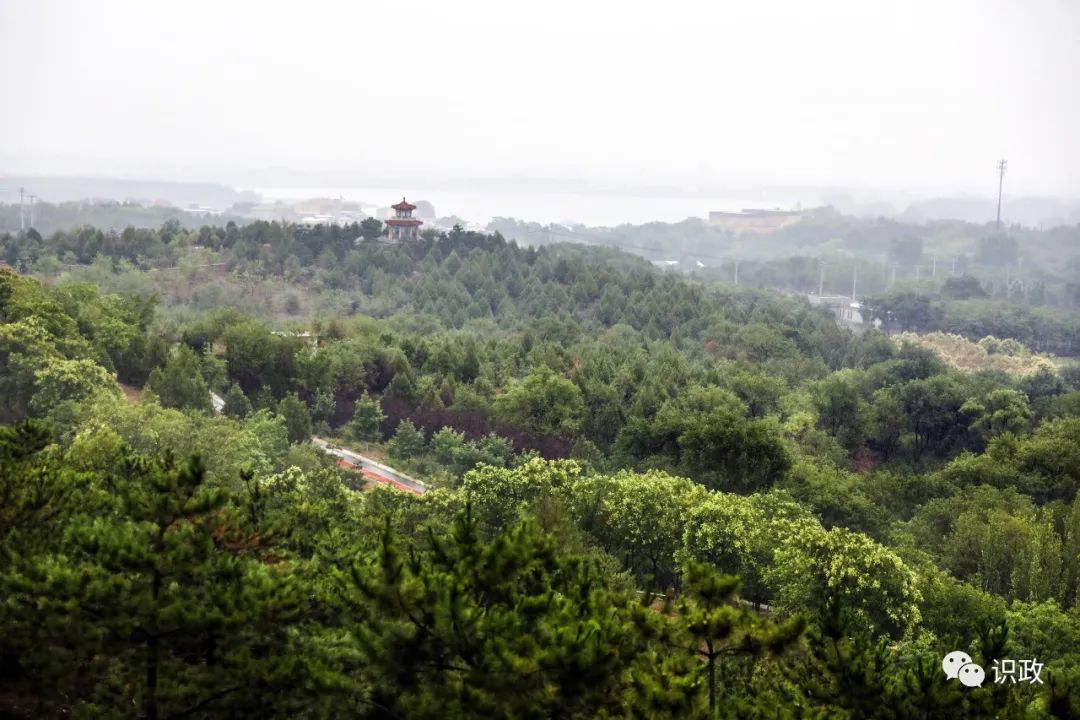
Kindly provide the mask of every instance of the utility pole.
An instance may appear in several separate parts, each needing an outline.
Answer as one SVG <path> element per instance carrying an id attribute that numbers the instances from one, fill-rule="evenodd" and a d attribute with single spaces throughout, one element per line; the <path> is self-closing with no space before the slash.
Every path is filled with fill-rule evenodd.
<path id="1" fill-rule="evenodd" d="M 890 286 L 895 285 L 896 279 L 896 272 L 897 266 L 894 262 L 892 266 L 891 281 Z"/>
<path id="2" fill-rule="evenodd" d="M 24 207 L 25 197 L 24 199 L 25 192 L 24 188 L 20 187 L 19 191 L 20 197 L 20 230 L 25 230 L 25 218 Z"/>
<path id="3" fill-rule="evenodd" d="M 920 281 L 921 279 L 921 265 L 917 265 L 916 268 L 916 281 Z"/>
<path id="4" fill-rule="evenodd" d="M 999 231 L 1001 227 L 1001 211 L 1003 188 L 1003 179 L 1007 164 L 1007 159 L 1002 159 L 998 162 L 997 166 L 999 173 L 999 195 L 998 200 L 996 226 Z"/>
<path id="5" fill-rule="evenodd" d="M 1011 274 L 1011 265 L 1006 264 L 1006 274 L 1005 289 L 1006 299 L 1008 299 L 1010 294 Z"/>
<path id="6" fill-rule="evenodd" d="M 955 276 L 956 274 L 956 269 L 957 257 L 953 256 L 952 260 L 951 275 Z"/>
<path id="7" fill-rule="evenodd" d="M 734 265 L 734 284 L 737 285 L 738 283 L 738 276 L 739 260 L 735 258 Z"/>
<path id="8" fill-rule="evenodd" d="M 32 229 L 35 225 L 35 205 L 38 198 L 32 194 L 27 196 L 30 201 L 29 214 L 30 222 L 30 226 Z"/>
<path id="9" fill-rule="evenodd" d="M 819 284 L 818 295 L 820 298 L 823 294 L 823 285 L 824 279 L 825 261 L 820 261 Z"/>
<path id="10" fill-rule="evenodd" d="M 932 277 L 936 278 L 936 255 L 932 255 Z"/>

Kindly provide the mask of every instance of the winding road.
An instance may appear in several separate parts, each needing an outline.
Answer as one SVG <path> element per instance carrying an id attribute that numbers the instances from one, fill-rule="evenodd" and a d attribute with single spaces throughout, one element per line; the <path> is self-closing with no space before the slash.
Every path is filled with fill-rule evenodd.
<path id="1" fill-rule="evenodd" d="M 314 437 L 312 443 L 326 453 L 339 458 L 339 465 L 348 469 L 358 470 L 365 477 L 374 482 L 390 486 L 403 491 L 419 495 L 426 493 L 428 489 L 425 484 L 386 465 L 360 454 L 332 444 L 322 438 Z M 211 402 L 215 413 L 222 414 L 225 404 L 224 399 L 215 392 L 211 392 Z"/>
<path id="2" fill-rule="evenodd" d="M 425 484 L 386 465 L 358 453 L 331 444 L 322 438 L 314 437 L 312 443 L 328 454 L 338 457 L 342 466 L 357 469 L 367 478 L 375 482 L 388 485 L 397 489 L 419 495 L 426 493 L 428 488 Z"/>

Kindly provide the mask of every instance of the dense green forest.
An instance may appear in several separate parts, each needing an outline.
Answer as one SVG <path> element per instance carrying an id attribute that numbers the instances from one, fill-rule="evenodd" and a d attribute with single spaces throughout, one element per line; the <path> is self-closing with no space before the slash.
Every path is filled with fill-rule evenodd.
<path id="1" fill-rule="evenodd" d="M 936 220 L 919 223 L 899 219 L 852 217 L 827 207 L 805 211 L 798 223 L 771 232 L 740 234 L 693 217 L 679 223 L 654 223 L 605 227 L 543 225 L 496 217 L 488 227 L 508 238 L 534 245 L 569 242 L 620 248 L 655 261 L 678 261 L 675 267 L 708 278 L 739 282 L 807 293 L 875 295 L 901 287 L 931 295 L 942 292 L 944 284 L 961 276 L 974 277 L 981 285 L 946 289 L 946 297 L 975 293 L 976 297 L 1005 301 L 1031 309 L 1046 308 L 1080 309 L 1080 226 L 1030 227 L 1016 225 L 1007 227 L 950 220 Z"/>
<path id="2" fill-rule="evenodd" d="M 162 228 L 6 234 L 1 241 L 0 328 L 0 712 L 10 716 L 275 717 L 1072 718 L 1080 715 L 1080 372 L 1054 357 L 1016 371 L 962 371 L 928 348 L 872 329 L 856 334 L 799 296 L 660 270 L 620 250 L 567 244 L 523 248 L 496 235 L 456 231 L 396 247 L 378 242 L 378 227 L 315 227 L 260 223 L 189 229 L 169 221 Z M 1080 325 L 1071 311 L 988 297 L 978 277 L 960 277 L 938 285 L 894 288 L 865 300 L 884 330 L 948 330 L 999 353 L 1075 355 Z M 424 495 L 368 488 L 309 443 L 313 436 L 377 454 L 429 484 Z M 960 648 L 986 668 L 987 683 L 974 689 L 944 678 L 941 658 Z M 1045 663 L 1040 684 L 995 684 L 991 667 L 1007 657 Z M 222 414 L 212 411 L 211 391 L 225 399 Z"/>

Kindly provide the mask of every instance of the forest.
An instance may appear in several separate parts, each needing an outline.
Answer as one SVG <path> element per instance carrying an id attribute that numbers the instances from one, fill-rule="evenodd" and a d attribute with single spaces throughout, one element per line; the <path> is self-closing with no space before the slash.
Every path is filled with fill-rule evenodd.
<path id="1" fill-rule="evenodd" d="M 308 228 L 264 222 L 186 228 L 169 219 L 161 227 L 6 233 L 0 240 L 0 496 L 0 717 L 719 718 L 1075 718 L 1080 709 L 1080 318 L 1053 281 L 1045 303 L 993 290 L 978 271 L 885 288 L 863 299 L 874 325 L 855 332 L 800 296 L 773 289 L 814 267 L 790 261 L 781 282 L 733 283 L 709 273 L 672 274 L 620 249 L 567 243 L 523 247 L 497 233 L 431 232 L 402 246 L 381 243 L 378 224 Z M 373 455 L 427 483 L 422 496 L 371 486 L 310 443 L 313 437 Z M 984 684 L 969 688 L 942 673 L 942 658 L 959 649 L 986 669 Z M 997 669 L 1007 660 L 1038 662 L 1038 682 L 995 682 Z"/>
<path id="2" fill-rule="evenodd" d="M 969 284 L 945 291 L 950 298 L 971 296 L 1023 307 L 1036 315 L 1053 308 L 1080 309 L 1079 257 L 1080 229 L 1077 225 L 1026 226 L 939 219 L 916 222 L 900 217 L 853 217 L 828 206 L 804 210 L 796 223 L 769 233 L 737 233 L 693 217 L 678 223 L 652 223 L 611 227 L 544 225 L 507 218 L 494 218 L 487 228 L 508 238 L 535 245 L 568 242 L 622 249 L 657 262 L 674 263 L 677 270 L 716 280 L 771 287 L 791 292 L 870 296 L 901 288 L 925 295 L 940 294 L 945 283 L 969 277 Z M 969 285 L 973 277 L 980 285 Z"/>

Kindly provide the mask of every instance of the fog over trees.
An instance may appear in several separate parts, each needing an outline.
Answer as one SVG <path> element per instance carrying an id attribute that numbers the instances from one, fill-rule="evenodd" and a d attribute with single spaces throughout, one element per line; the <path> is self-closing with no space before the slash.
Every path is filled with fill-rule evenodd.
<path id="1" fill-rule="evenodd" d="M 1076 7 L 1055 1 L 880 4 L 841 0 L 700 5 L 430 3 L 376 4 L 50 2 L 0 4 L 0 90 L 9 101 L 0 117 L 0 718 L 416 718 L 1042 720 L 1080 718 L 1080 233 Z"/>

